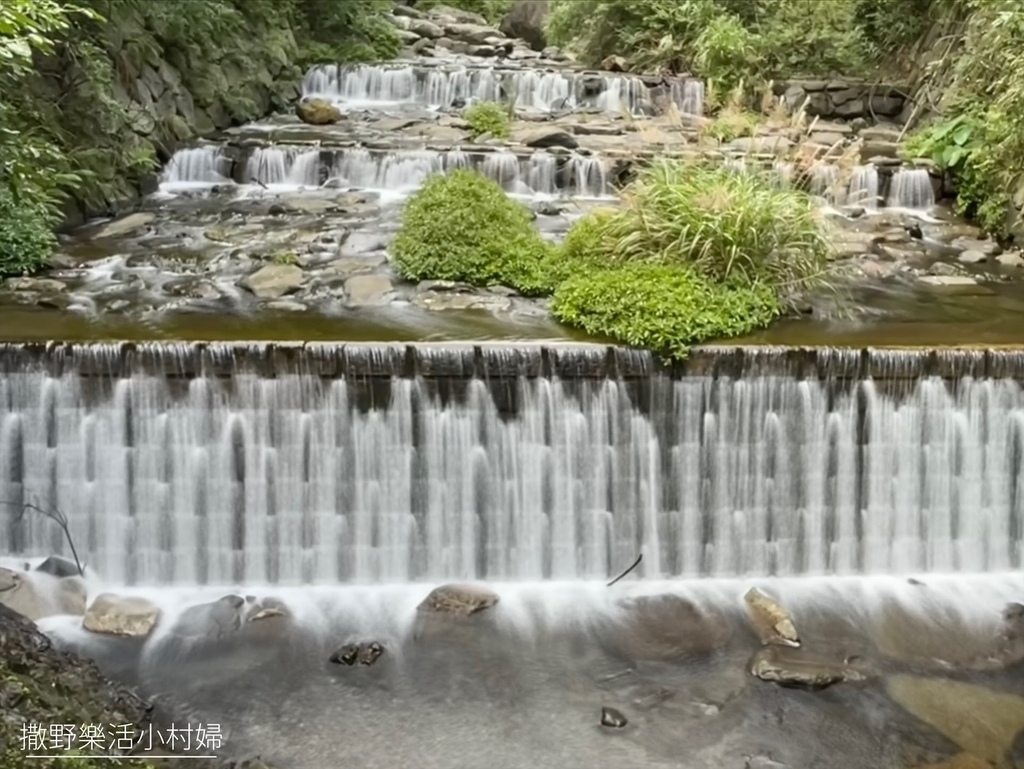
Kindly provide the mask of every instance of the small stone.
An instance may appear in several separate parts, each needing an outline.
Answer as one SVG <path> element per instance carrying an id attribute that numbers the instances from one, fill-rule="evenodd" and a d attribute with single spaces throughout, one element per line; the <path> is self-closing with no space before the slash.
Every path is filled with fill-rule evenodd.
<path id="1" fill-rule="evenodd" d="M 35 571 L 45 573 L 59 578 L 80 576 L 79 568 L 77 564 L 69 559 L 58 556 L 51 556 L 35 567 Z"/>
<path id="2" fill-rule="evenodd" d="M 147 225 L 155 219 L 155 214 L 148 212 L 137 212 L 113 221 L 102 226 L 92 234 L 91 239 L 97 239 L 110 238 L 129 234 Z"/>
<path id="3" fill-rule="evenodd" d="M 359 653 L 359 648 L 358 644 L 351 643 L 341 647 L 329 656 L 329 662 L 348 666 L 354 665 L 357 660 Z"/>
<path id="4" fill-rule="evenodd" d="M 389 303 L 393 289 L 390 279 L 382 275 L 356 275 L 346 280 L 344 285 L 348 305 L 352 307 L 375 306 L 385 305 Z"/>
<path id="5" fill-rule="evenodd" d="M 368 666 L 372 666 L 384 653 L 385 649 L 383 645 L 375 641 L 367 643 L 361 645 L 358 654 L 358 661 L 361 665 Z"/>
<path id="6" fill-rule="evenodd" d="M 271 264 L 263 267 L 242 279 L 240 285 L 250 291 L 257 297 L 263 299 L 275 299 L 295 291 L 302 285 L 304 278 L 303 272 L 298 266 L 283 264 Z"/>
<path id="7" fill-rule="evenodd" d="M 1024 268 L 1024 258 L 1021 254 L 1015 253 L 1005 253 L 997 256 L 996 261 L 1004 267 Z"/>
<path id="8" fill-rule="evenodd" d="M 605 727 L 612 728 L 624 728 L 628 723 L 627 718 L 618 710 L 614 708 L 605 706 L 601 711 L 600 724 Z"/>
<path id="9" fill-rule="evenodd" d="M 813 690 L 820 690 L 846 680 L 862 680 L 865 676 L 843 664 L 809 657 L 802 652 L 778 646 L 771 646 L 757 652 L 751 660 L 750 669 L 751 674 L 764 681 L 772 682 L 787 688 L 799 688 Z"/>

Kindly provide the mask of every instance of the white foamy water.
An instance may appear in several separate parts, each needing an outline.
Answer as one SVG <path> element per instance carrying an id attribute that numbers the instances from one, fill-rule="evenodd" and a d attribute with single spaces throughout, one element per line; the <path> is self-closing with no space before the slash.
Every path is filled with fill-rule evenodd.
<path id="1" fill-rule="evenodd" d="M 901 168 L 893 174 L 888 195 L 887 206 L 913 210 L 925 211 L 933 206 L 935 202 L 934 193 L 929 173 L 926 169 L 912 168 Z"/>
<path id="2" fill-rule="evenodd" d="M 171 192 L 205 188 L 218 184 L 233 183 L 226 174 L 230 164 L 228 160 L 222 156 L 219 147 L 207 146 L 177 150 L 161 174 L 161 190 Z"/>
<path id="3" fill-rule="evenodd" d="M 216 367 L 174 377 L 194 355 L 189 345 L 143 345 L 148 364 L 107 376 L 118 346 L 82 346 L 57 375 L 29 363 L 9 363 L 0 382 L 0 499 L 55 505 L 66 512 L 86 560 L 109 579 L 130 583 L 287 583 L 461 579 L 605 578 L 642 552 L 644 577 L 997 571 L 1020 568 L 1024 522 L 1024 394 L 1019 378 L 811 379 L 773 372 L 769 351 L 763 370 L 743 377 L 652 374 L 643 379 L 498 375 L 506 361 L 542 354 L 541 348 L 487 348 L 487 377 L 460 375 L 456 390 L 439 390 L 439 380 L 380 367 L 401 347 L 345 346 L 352 375 L 314 377 L 314 358 L 263 374 L 260 348 L 213 346 L 203 353 Z M 7 511 L 2 552 L 44 556 L 61 548 L 59 533 L 40 515 L 17 524 Z M 427 370 L 465 371 L 472 347 L 408 348 Z M 604 348 L 579 346 L 557 353 L 585 369 L 603 360 Z M 891 366 L 926 354 L 876 353 Z M 838 360 L 854 364 L 859 353 L 835 351 Z M 4 348 L 7 362 L 20 360 L 15 346 Z"/>
<path id="4" fill-rule="evenodd" d="M 515 70 L 503 71 L 490 68 L 456 68 L 445 70 L 409 65 L 318 65 L 307 71 L 303 86 L 303 98 L 323 98 L 345 104 L 350 108 L 413 104 L 443 109 L 474 101 L 514 102 L 518 109 L 542 111 L 595 107 L 607 112 L 639 114 L 648 109 L 646 88 L 640 79 L 628 76 L 607 76 L 557 71 Z M 699 114 L 703 100 L 703 88 L 689 83 L 677 85 L 677 100 L 683 111 Z"/>

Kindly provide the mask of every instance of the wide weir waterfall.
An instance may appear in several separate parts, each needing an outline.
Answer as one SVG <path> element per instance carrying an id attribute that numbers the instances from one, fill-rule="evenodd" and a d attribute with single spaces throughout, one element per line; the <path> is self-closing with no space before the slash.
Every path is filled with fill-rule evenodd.
<path id="1" fill-rule="evenodd" d="M 283 584 L 460 579 L 514 580 L 604 578 L 644 555 L 637 573 L 645 577 L 1007 571 L 1024 567 L 1024 354 L 1020 351 L 910 351 L 768 348 L 706 348 L 673 370 L 662 368 L 646 353 L 594 345 L 121 344 L 0 346 L 0 501 L 0 555 L 41 556 L 64 551 L 61 531 L 43 516 L 21 516 L 22 503 L 65 511 L 82 559 L 110 581 L 132 584 Z"/>

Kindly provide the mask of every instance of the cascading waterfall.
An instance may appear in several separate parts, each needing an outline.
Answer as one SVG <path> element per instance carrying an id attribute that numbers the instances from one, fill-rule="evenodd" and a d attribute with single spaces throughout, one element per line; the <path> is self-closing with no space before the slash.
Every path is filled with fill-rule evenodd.
<path id="1" fill-rule="evenodd" d="M 169 186 L 206 185 L 230 183 L 230 179 L 222 173 L 227 162 L 221 154 L 219 148 L 209 146 L 183 149 L 176 151 L 162 172 L 161 184 Z"/>
<path id="2" fill-rule="evenodd" d="M 61 508 L 84 559 L 108 579 L 133 583 L 263 583 L 605 577 L 643 552 L 642 576 L 1002 571 L 1024 567 L 1024 353 L 1017 351 L 885 351 L 730 348 L 698 350 L 684 368 L 663 372 L 648 354 L 589 345 L 539 346 L 98 344 L 81 346 L 0 346 L 0 499 Z M 41 515 L 17 520 L 16 509 L 2 511 L 1 554 L 40 556 L 61 550 L 61 534 Z"/>
<path id="3" fill-rule="evenodd" d="M 829 205 L 840 205 L 843 201 L 845 190 L 839 189 L 839 169 L 834 165 L 827 163 L 817 163 L 810 169 L 809 190 L 810 194 L 823 199 Z"/>
<path id="4" fill-rule="evenodd" d="M 893 174 L 887 201 L 888 206 L 916 210 L 927 210 L 936 203 L 930 175 L 926 169 L 916 168 L 901 168 Z"/>
<path id="5" fill-rule="evenodd" d="M 673 82 L 671 89 L 672 99 L 682 114 L 687 115 L 702 116 L 704 112 L 705 88 L 704 82 L 700 80 L 688 79 L 681 81 Z"/>
<path id="6" fill-rule="evenodd" d="M 245 178 L 247 182 L 256 182 L 267 185 L 309 186 L 314 187 L 319 186 L 320 156 L 319 150 L 308 150 L 291 148 L 267 147 L 255 149 L 246 164 Z"/>
<path id="7" fill-rule="evenodd" d="M 598 198 L 607 197 L 610 193 L 606 169 L 600 159 L 592 156 L 575 155 L 571 158 L 569 162 L 571 196 L 582 198 Z"/>
<path id="8" fill-rule="evenodd" d="M 852 172 L 847 195 L 847 202 L 852 205 L 857 205 L 872 209 L 877 208 L 880 202 L 879 189 L 879 176 L 876 166 L 868 164 L 856 167 Z"/>
<path id="9" fill-rule="evenodd" d="M 628 76 L 601 76 L 567 72 L 548 72 L 532 70 L 501 71 L 488 68 L 457 68 L 444 70 L 413 65 L 361 65 L 355 66 L 317 65 L 306 73 L 303 88 L 303 98 L 322 98 L 355 106 L 414 104 L 444 109 L 472 101 L 514 101 L 517 108 L 541 111 L 550 111 L 581 106 L 594 106 L 608 112 L 627 111 L 636 115 L 647 108 L 647 89 L 640 79 Z M 685 100 L 688 94 L 687 110 L 697 109 L 693 100 L 697 93 L 697 85 L 680 85 L 680 99 Z M 595 78 L 601 84 L 594 93 Z"/>
<path id="10" fill-rule="evenodd" d="M 341 179 L 356 188 L 405 191 L 417 188 L 430 176 L 446 171 L 441 153 L 428 151 L 395 153 L 370 151 L 366 149 L 358 148 L 340 152 L 336 154 L 331 176 Z"/>

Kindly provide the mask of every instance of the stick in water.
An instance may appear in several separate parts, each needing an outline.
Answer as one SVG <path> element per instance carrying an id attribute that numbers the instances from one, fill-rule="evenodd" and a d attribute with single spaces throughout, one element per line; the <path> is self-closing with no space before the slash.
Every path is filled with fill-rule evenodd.
<path id="1" fill-rule="evenodd" d="M 69 525 L 67 517 L 57 507 L 51 510 L 47 510 L 31 503 L 20 504 L 21 510 L 15 521 L 20 522 L 27 510 L 33 510 L 54 521 L 61 527 L 68 543 L 77 568 L 80 576 L 84 576 L 84 570 L 81 564 L 69 530 Z M 19 506 L 19 503 L 7 502 L 1 503 L 13 506 Z"/>
<path id="2" fill-rule="evenodd" d="M 635 569 L 641 562 L 643 557 L 642 553 L 640 553 L 632 564 L 624 571 L 608 583 L 607 586 L 612 586 L 622 579 Z"/>

